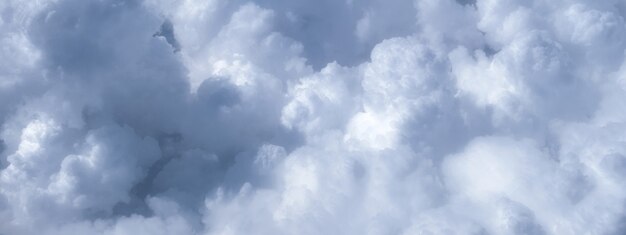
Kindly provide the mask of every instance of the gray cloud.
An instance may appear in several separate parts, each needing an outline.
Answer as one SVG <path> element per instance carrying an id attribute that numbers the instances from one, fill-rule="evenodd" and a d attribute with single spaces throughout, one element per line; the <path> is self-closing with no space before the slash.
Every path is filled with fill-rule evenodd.
<path id="1" fill-rule="evenodd" d="M 114 0 L 94 1 L 62 0 L 33 2 L 9 0 L 0 5 L 0 234 L 511 234 L 621 234 L 625 232 L 626 198 L 625 97 L 626 83 L 626 5 L 621 1 L 464 1 L 442 0 L 390 1 L 338 1 Z"/>

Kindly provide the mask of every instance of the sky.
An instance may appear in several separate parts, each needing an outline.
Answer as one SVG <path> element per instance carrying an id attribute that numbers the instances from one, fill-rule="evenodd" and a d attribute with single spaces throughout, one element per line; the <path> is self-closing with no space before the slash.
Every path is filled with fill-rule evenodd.
<path id="1" fill-rule="evenodd" d="M 2 0 L 0 4 L 0 235 L 69 235 L 356 234 L 507 235 L 626 234 L 626 3 L 622 0 L 150 0 Z"/>

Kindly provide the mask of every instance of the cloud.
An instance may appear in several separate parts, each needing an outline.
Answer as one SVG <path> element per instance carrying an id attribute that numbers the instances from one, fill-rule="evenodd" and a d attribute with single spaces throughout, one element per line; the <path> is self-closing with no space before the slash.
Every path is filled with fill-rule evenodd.
<path id="1" fill-rule="evenodd" d="M 506 234 L 622 234 L 626 229 L 626 184 L 625 114 L 626 68 L 626 5 L 621 1 L 454 1 L 450 0 L 382 1 L 286 1 L 106 0 L 102 1 L 56 0 L 29 2 L 8 0 L 0 5 L 0 234 Z"/>

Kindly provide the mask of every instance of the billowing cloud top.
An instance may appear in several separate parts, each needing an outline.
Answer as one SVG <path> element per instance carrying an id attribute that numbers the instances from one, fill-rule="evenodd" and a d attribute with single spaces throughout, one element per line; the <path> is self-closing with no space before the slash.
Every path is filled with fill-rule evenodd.
<path id="1" fill-rule="evenodd" d="M 249 2 L 237 0 L 2 0 L 0 4 L 0 235 L 61 235 L 84 234 L 128 235 L 191 234 L 626 234 L 626 3 L 622 0 L 476 0 L 260 0 Z"/>

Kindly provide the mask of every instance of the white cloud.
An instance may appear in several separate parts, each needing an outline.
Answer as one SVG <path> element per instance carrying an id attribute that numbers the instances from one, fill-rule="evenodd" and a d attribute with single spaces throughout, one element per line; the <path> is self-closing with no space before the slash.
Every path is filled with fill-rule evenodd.
<path id="1" fill-rule="evenodd" d="M 494 234 L 620 234 L 626 231 L 626 185 L 625 110 L 626 70 L 626 4 L 619 0 L 594 2 L 573 0 L 381 1 L 324 1 L 122 0 L 87 1 L 67 0 L 25 2 L 8 0 L 0 5 L 0 234 Z"/>

